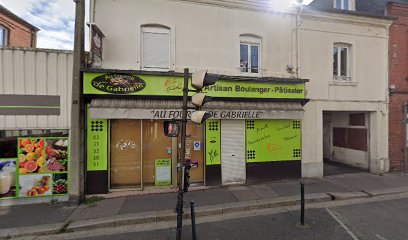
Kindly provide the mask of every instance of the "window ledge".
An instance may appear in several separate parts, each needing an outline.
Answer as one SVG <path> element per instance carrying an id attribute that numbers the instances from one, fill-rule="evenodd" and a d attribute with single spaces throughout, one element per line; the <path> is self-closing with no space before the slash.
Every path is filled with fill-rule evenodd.
<path id="1" fill-rule="evenodd" d="M 329 85 L 336 86 L 357 86 L 358 84 L 358 82 L 349 81 L 345 81 L 331 80 L 333 81 L 329 82 Z"/>

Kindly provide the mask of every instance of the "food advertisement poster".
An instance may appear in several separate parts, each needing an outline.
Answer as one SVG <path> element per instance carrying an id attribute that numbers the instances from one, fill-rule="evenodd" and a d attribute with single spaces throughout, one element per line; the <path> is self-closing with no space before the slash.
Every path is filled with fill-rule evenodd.
<path id="1" fill-rule="evenodd" d="M 17 197 L 16 196 L 16 159 L 0 159 L 0 199 L 4 199 Z"/>
<path id="2" fill-rule="evenodd" d="M 297 120 L 246 120 L 246 162 L 263 162 L 278 161 L 301 160 L 301 121 Z"/>
<path id="3" fill-rule="evenodd" d="M 221 163 L 221 120 L 207 120 L 206 123 L 206 156 L 206 165 L 220 165 Z"/>
<path id="4" fill-rule="evenodd" d="M 67 137 L 38 137 L 32 138 L 26 137 L 17 139 L 17 159 L 0 159 L 0 199 L 16 198 L 21 197 L 37 197 L 68 194 L 68 188 L 69 146 L 69 141 Z"/>

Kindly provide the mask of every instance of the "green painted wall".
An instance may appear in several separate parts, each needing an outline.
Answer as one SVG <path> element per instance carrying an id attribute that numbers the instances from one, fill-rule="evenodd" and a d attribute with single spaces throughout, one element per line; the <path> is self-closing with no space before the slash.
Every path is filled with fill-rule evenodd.
<path id="1" fill-rule="evenodd" d="M 107 170 L 108 160 L 108 120 L 104 119 L 92 119 L 88 118 L 87 121 L 87 171 L 94 171 Z"/>
<path id="2" fill-rule="evenodd" d="M 220 165 L 221 163 L 221 120 L 206 120 L 206 135 L 205 133 L 206 141 L 206 165 Z"/>
<path id="3" fill-rule="evenodd" d="M 301 122 L 298 120 L 246 120 L 246 162 L 267 162 L 276 161 L 297 160 L 301 160 Z"/>

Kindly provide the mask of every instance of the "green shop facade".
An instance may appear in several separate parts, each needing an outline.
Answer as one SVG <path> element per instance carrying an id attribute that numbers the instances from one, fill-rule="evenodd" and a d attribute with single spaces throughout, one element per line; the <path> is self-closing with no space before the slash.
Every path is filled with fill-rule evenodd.
<path id="1" fill-rule="evenodd" d="M 191 163 L 191 186 L 242 184 L 247 183 L 300 177 L 302 152 L 301 134 L 303 111 L 303 106 L 307 101 L 305 97 L 305 79 L 272 78 L 274 77 L 257 78 L 221 76 L 221 80 L 203 90 L 214 99 L 201 108 L 212 113 L 212 117 L 200 126 L 188 121 L 185 156 Z M 87 194 L 102 193 L 124 189 L 169 188 L 177 186 L 177 164 L 180 153 L 180 137 L 165 137 L 163 129 L 164 120 L 181 120 L 183 73 L 107 70 L 91 70 L 83 71 L 83 93 L 86 121 L 86 190 Z"/>

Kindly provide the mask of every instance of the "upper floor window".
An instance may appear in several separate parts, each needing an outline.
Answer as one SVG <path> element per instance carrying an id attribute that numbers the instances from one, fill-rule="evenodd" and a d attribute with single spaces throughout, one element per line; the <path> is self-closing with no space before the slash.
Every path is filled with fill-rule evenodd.
<path id="1" fill-rule="evenodd" d="M 246 74 L 244 73 L 253 74 L 259 74 L 260 72 L 260 57 L 261 39 L 257 37 L 247 36 L 241 36 L 240 39 L 240 72 Z"/>
<path id="2" fill-rule="evenodd" d="M 334 8 L 339 9 L 347 10 L 351 10 L 351 7 L 350 0 L 334 0 Z"/>
<path id="3" fill-rule="evenodd" d="M 163 27 L 142 27 L 142 69 L 170 69 L 170 29 Z"/>
<path id="4" fill-rule="evenodd" d="M 351 49 L 351 45 L 347 44 L 343 44 L 337 43 L 339 44 L 334 44 L 333 49 L 333 74 L 334 80 L 343 81 L 349 81 L 351 80 L 350 71 L 351 61 L 350 57 Z"/>
<path id="5" fill-rule="evenodd" d="M 6 46 L 7 44 L 7 35 L 8 33 L 7 28 L 6 28 L 2 26 L 0 26 L 0 46 Z"/>

